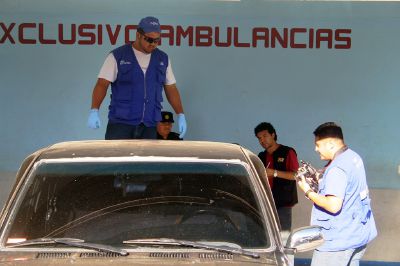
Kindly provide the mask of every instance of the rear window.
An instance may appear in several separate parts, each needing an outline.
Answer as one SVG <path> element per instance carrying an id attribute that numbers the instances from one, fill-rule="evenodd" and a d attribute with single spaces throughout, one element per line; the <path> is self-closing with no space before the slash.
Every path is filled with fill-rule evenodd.
<path id="1" fill-rule="evenodd" d="M 143 238 L 173 238 L 182 240 L 224 242 L 234 243 L 246 248 L 267 248 L 269 244 L 265 223 L 246 168 L 243 164 L 220 162 L 53 162 L 39 164 L 28 180 L 23 194 L 19 199 L 18 209 L 10 223 L 6 240 L 11 243 L 18 239 L 26 240 L 47 237 L 67 237 L 84 239 L 88 242 L 95 242 L 104 244 L 121 245 L 124 240 Z"/>

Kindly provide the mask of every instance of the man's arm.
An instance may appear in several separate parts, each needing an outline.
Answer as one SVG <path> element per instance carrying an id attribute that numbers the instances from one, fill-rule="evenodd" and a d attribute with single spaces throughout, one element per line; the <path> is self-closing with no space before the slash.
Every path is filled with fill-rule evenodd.
<path id="1" fill-rule="evenodd" d="M 183 108 L 180 96 L 178 89 L 175 84 L 170 84 L 172 85 L 164 85 L 164 88 L 167 99 L 170 104 L 174 110 L 177 115 L 178 113 L 179 136 L 182 140 L 187 130 L 187 126 L 185 116 L 183 112 Z"/>
<path id="2" fill-rule="evenodd" d="M 306 197 L 308 198 L 314 203 L 320 207 L 328 211 L 333 214 L 337 213 L 341 210 L 343 201 L 341 198 L 331 195 L 321 195 L 313 191 L 305 180 L 305 179 L 306 178 L 302 177 L 301 178 L 298 182 L 299 187 L 306 193 Z"/>
<path id="3" fill-rule="evenodd" d="M 286 160 L 286 170 L 288 171 L 281 171 L 267 168 L 266 171 L 268 177 L 273 177 L 274 175 L 275 170 L 276 172 L 277 177 L 289 180 L 294 180 L 295 178 L 294 177 L 297 170 L 299 166 L 297 157 L 296 153 L 292 150 L 289 150 Z"/>
<path id="4" fill-rule="evenodd" d="M 98 78 L 98 79 L 92 93 L 92 98 L 91 109 L 99 109 L 106 95 L 108 87 L 109 87 L 110 81 L 107 80 L 102 78 Z"/>
<path id="5" fill-rule="evenodd" d="M 290 180 L 294 180 L 294 177 L 296 172 L 275 170 L 270 168 L 266 168 L 266 172 L 268 177 L 274 177 L 274 172 L 276 171 L 276 177 L 285 179 Z"/>
<path id="6" fill-rule="evenodd" d="M 342 206 L 343 200 L 335 196 L 329 195 L 325 195 L 327 196 L 320 195 L 312 191 L 308 193 L 308 198 L 320 207 L 328 211 L 333 214 L 337 213 L 341 210 Z"/>
<path id="7" fill-rule="evenodd" d="M 174 110 L 176 114 L 179 114 L 184 112 L 180 96 L 180 94 L 177 87 L 176 88 L 176 84 L 172 84 L 170 85 L 164 85 L 164 90 L 168 101 Z"/>

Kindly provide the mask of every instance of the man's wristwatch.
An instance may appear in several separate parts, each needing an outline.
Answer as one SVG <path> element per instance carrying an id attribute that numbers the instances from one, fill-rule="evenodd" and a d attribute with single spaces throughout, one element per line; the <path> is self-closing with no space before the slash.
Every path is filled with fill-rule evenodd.
<path id="1" fill-rule="evenodd" d="M 273 174 L 273 178 L 274 176 L 276 179 L 277 175 L 277 170 L 274 170 Z"/>

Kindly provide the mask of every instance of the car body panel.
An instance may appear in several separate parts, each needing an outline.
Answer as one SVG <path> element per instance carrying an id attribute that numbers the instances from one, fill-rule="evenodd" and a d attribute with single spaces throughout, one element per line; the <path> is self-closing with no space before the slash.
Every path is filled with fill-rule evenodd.
<path id="1" fill-rule="evenodd" d="M 168 250 L 158 251 L 155 249 L 150 252 L 136 251 L 131 253 L 127 256 L 120 256 L 110 253 L 95 253 L 88 251 L 73 252 L 69 251 L 57 252 L 53 251 L 47 252 L 7 252 L 0 260 L 1 265 L 111 265 L 125 265 L 129 264 L 140 265 L 228 265 L 267 265 L 276 265 L 276 260 L 273 253 L 269 256 L 264 256 L 259 259 L 252 259 L 247 257 L 222 253 L 194 251 L 184 252 L 177 250 Z"/>

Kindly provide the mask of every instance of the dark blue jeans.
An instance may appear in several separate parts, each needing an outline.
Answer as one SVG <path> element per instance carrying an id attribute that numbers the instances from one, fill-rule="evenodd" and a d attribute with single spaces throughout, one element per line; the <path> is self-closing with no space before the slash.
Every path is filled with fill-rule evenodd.
<path id="1" fill-rule="evenodd" d="M 108 122 L 105 137 L 106 140 L 129 139 L 157 139 L 157 134 L 156 127 L 148 127 L 146 126 L 142 123 L 136 126 L 119 123 L 114 123 Z"/>

